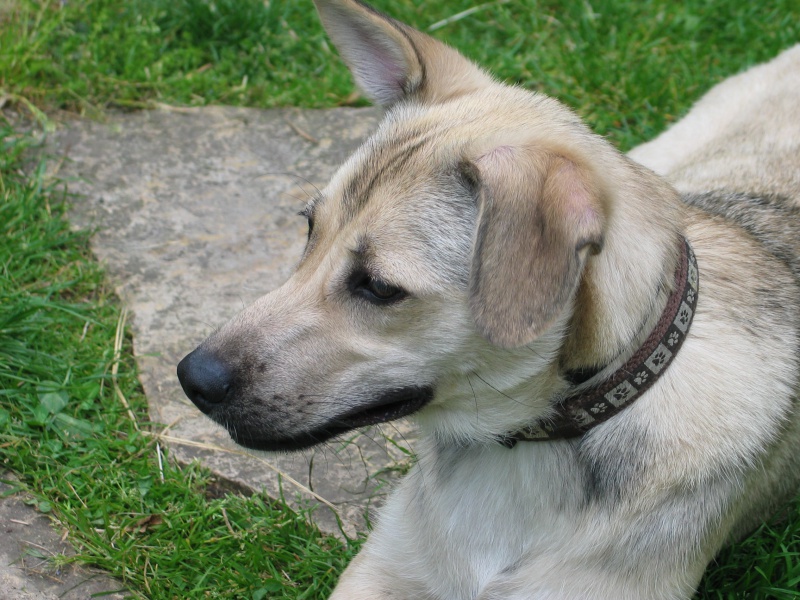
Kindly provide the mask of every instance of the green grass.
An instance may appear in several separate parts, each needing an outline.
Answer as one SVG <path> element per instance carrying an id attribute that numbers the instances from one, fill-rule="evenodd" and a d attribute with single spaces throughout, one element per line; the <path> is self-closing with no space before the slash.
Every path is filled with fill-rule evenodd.
<path id="1" fill-rule="evenodd" d="M 775 517 L 772 522 L 764 525 L 756 532 L 741 542 L 722 551 L 705 575 L 699 589 L 698 598 L 704 600 L 733 600 L 756 599 L 790 600 L 800 598 L 800 498 L 797 498 L 786 510 L 784 514 Z"/>
<path id="2" fill-rule="evenodd" d="M 7 0 L 13 7 L 0 22 L 0 90 L 44 108 L 96 112 L 109 107 L 150 107 L 158 103 L 197 105 L 220 103 L 261 107 L 284 106 L 324 107 L 354 102 L 350 79 L 327 42 L 310 1 L 227 0 L 87 0 L 83 1 Z M 772 0 L 768 3 L 728 0 L 643 0 L 543 1 L 521 0 L 510 2 L 376 0 L 374 5 L 422 29 L 474 6 L 478 11 L 431 32 L 509 81 L 549 92 L 576 108 L 600 134 L 608 135 L 626 148 L 655 134 L 687 108 L 692 99 L 726 75 L 766 59 L 800 39 L 800 4 L 795 0 Z"/>
<path id="3" fill-rule="evenodd" d="M 5 126 L 0 129 L 0 445 L 3 465 L 16 473 L 38 508 L 67 526 L 79 553 L 74 560 L 103 567 L 124 580 L 136 594 L 150 598 L 323 598 L 357 546 L 323 536 L 284 505 L 259 496 L 209 495 L 209 473 L 196 466 L 181 468 L 166 459 L 162 481 L 154 441 L 136 428 L 146 429 L 145 400 L 138 386 L 129 339 L 124 335 L 119 353 L 115 342 L 121 309 L 88 251 L 87 234 L 71 232 L 64 219 L 64 191 L 45 177 L 43 164 L 26 164 L 22 156 L 36 154 L 30 139 Z M 55 114 L 63 110 L 99 116 L 109 108 L 131 109 L 166 104 L 325 107 L 358 102 L 347 73 L 326 41 L 309 1 L 221 0 L 95 0 L 59 2 L 8 0 L 0 5 L 0 96 L 20 107 Z M 800 2 L 775 0 L 767 4 L 733 0 L 643 1 L 617 0 L 510 2 L 375 0 L 376 6 L 423 29 L 473 6 L 479 10 L 432 32 L 506 80 L 551 93 L 573 106 L 600 132 L 626 148 L 659 132 L 716 81 L 800 41 Z M 795 501 L 781 517 L 740 544 L 724 551 L 703 579 L 699 599 L 800 599 L 800 502 Z M 126 398 L 137 418 L 131 419 L 119 397 Z"/>

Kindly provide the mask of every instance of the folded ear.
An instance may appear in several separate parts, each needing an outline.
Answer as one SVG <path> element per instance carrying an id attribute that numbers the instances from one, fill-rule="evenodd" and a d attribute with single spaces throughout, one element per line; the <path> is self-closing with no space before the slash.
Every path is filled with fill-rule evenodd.
<path id="1" fill-rule="evenodd" d="M 353 74 L 358 85 L 371 100 L 383 106 L 389 106 L 401 100 L 412 97 L 425 101 L 439 101 L 456 96 L 491 81 L 488 76 L 453 49 L 424 34 L 379 12 L 358 0 L 314 0 L 326 30 Z"/>
<path id="2" fill-rule="evenodd" d="M 598 191 L 593 187 L 591 176 L 570 159 L 553 153 L 501 146 L 478 158 L 473 164 L 478 175 L 479 206 L 478 222 L 470 276 L 470 307 L 479 331 L 491 342 L 501 347 L 518 347 L 529 343 L 549 328 L 565 308 L 579 283 L 587 251 L 598 252 L 602 246 L 604 221 Z"/>

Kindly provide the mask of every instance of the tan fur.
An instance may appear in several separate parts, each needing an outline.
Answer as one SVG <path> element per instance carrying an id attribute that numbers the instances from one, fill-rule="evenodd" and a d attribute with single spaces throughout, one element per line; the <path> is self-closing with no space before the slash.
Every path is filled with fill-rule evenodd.
<path id="1" fill-rule="evenodd" d="M 390 497 L 364 549 L 346 571 L 333 597 L 337 600 L 689 599 L 708 562 L 724 543 L 748 530 L 794 494 L 800 482 L 797 453 L 800 430 L 797 408 L 800 331 L 798 138 L 784 138 L 776 127 L 798 128 L 798 83 L 748 100 L 751 114 L 782 113 L 760 121 L 763 132 L 742 124 L 743 140 L 712 129 L 697 138 L 669 133 L 637 154 L 645 161 L 674 156 L 659 164 L 683 191 L 706 192 L 711 183 L 723 191 L 682 196 L 663 178 L 619 153 L 554 99 L 497 83 L 449 48 L 352 0 L 316 0 L 326 27 L 366 93 L 387 107 L 386 119 L 306 209 L 314 223 L 304 257 L 291 279 L 214 334 L 178 367 L 182 384 L 194 401 L 244 445 L 264 449 L 290 449 L 321 441 L 338 431 L 416 411 L 421 434 L 417 464 Z M 671 290 L 682 235 L 693 245 L 701 273 L 699 302 L 690 334 L 671 366 L 635 404 L 578 439 L 501 446 L 497 439 L 548 416 L 568 386 L 567 370 L 602 368 L 600 381 L 630 357 L 657 322 Z M 757 78 L 768 88 L 783 76 L 800 82 L 799 61 L 779 59 Z M 700 116 L 714 113 L 721 97 L 750 93 L 746 74 L 699 104 Z M 763 173 L 759 161 L 763 149 L 769 165 L 792 173 Z M 735 172 L 715 159 L 722 152 L 736 162 Z"/>

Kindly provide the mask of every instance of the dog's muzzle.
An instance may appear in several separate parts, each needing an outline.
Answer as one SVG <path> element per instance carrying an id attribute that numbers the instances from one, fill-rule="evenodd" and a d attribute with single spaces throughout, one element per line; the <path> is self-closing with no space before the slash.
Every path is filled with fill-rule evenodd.
<path id="1" fill-rule="evenodd" d="M 295 418 L 281 424 L 286 414 L 292 412 L 291 402 L 278 406 L 271 406 L 243 390 L 232 366 L 201 346 L 182 359 L 177 368 L 178 377 L 185 394 L 201 411 L 226 428 L 235 442 L 248 448 L 271 451 L 285 451 L 298 450 L 319 444 L 351 430 L 395 420 L 416 412 L 429 403 L 434 395 L 434 387 L 429 385 L 415 385 L 395 387 L 376 391 L 367 397 L 354 396 L 336 401 L 319 402 L 320 406 L 335 404 L 349 407 L 338 414 L 322 415 L 322 419 Z M 298 422 L 309 421 L 298 427 Z"/>

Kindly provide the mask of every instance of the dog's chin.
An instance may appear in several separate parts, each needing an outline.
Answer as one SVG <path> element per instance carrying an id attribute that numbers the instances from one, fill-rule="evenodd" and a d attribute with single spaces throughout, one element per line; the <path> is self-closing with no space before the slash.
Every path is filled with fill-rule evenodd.
<path id="1" fill-rule="evenodd" d="M 432 386 L 414 386 L 392 390 L 383 394 L 371 402 L 356 408 L 344 414 L 331 418 L 328 422 L 306 431 L 296 432 L 286 436 L 276 435 L 259 435 L 259 432 L 250 432 L 245 428 L 229 426 L 228 431 L 233 441 L 242 446 L 253 450 L 287 452 L 300 450 L 315 446 L 340 435 L 358 428 L 392 421 L 417 412 L 430 402 L 435 394 Z"/>

